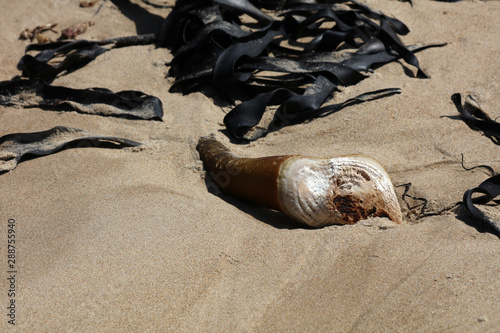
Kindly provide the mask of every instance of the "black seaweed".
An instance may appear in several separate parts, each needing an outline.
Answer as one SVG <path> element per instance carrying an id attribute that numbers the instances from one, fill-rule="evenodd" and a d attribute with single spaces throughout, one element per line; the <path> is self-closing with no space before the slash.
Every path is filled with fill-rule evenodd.
<path id="1" fill-rule="evenodd" d="M 23 72 L 23 76 L 28 77 L 31 79 L 40 78 L 47 82 L 51 82 L 60 74 L 64 72 L 68 73 L 81 68 L 102 54 L 111 49 L 135 45 L 142 45 L 153 44 L 157 42 L 157 37 L 154 33 L 145 35 L 129 36 L 109 39 L 98 41 L 81 40 L 69 41 L 63 41 L 41 44 L 31 44 L 26 47 L 26 53 L 33 51 L 41 51 L 34 56 L 27 54 L 20 59 L 19 66 Z M 58 64 L 49 64 L 52 59 L 58 59 Z"/>
<path id="2" fill-rule="evenodd" d="M 468 95 L 462 107 L 461 95 L 456 92 L 451 98 L 462 118 L 472 129 L 481 131 L 496 144 L 500 144 L 500 124 L 489 117 L 487 113 L 482 110 L 472 96 Z M 472 198 L 474 193 L 480 193 L 486 195 L 486 198 L 479 198 L 483 201 L 489 201 L 500 195 L 500 175 L 496 175 L 491 167 L 485 165 L 481 165 L 471 168 L 465 168 L 463 165 L 463 155 L 462 158 L 462 166 L 467 170 L 471 170 L 479 167 L 486 168 L 494 175 L 487 179 L 477 187 L 468 190 L 464 193 L 463 200 L 465 207 L 470 214 L 476 218 L 491 225 L 500 233 L 500 221 L 490 216 L 475 206 L 473 202 L 478 201 Z"/>
<path id="3" fill-rule="evenodd" d="M 461 96 L 458 92 L 451 97 L 451 98 L 455 105 L 462 118 L 472 129 L 481 131 L 496 144 L 500 144 L 500 124 L 492 119 L 479 107 L 477 103 L 472 96 L 468 95 L 462 107 Z"/>
<path id="4" fill-rule="evenodd" d="M 157 97 L 151 96 L 139 91 L 123 91 L 115 93 L 104 88 L 72 89 L 48 84 L 58 77 L 76 70 L 84 66 L 102 54 L 112 49 L 134 45 L 140 45 L 155 44 L 158 39 L 157 33 L 115 38 L 97 41 L 82 40 L 68 41 L 60 41 L 42 44 L 31 44 L 26 47 L 26 53 L 18 63 L 23 75 L 30 80 L 15 80 L 0 82 L 0 105 L 7 106 L 30 107 L 38 106 L 42 108 L 58 110 L 73 110 L 81 113 L 111 116 L 123 116 L 137 119 L 154 120 L 161 120 L 163 113 L 163 107 L 161 102 Z M 36 55 L 27 54 L 33 51 L 39 51 Z"/>
<path id="5" fill-rule="evenodd" d="M 79 142 L 80 146 L 105 147 L 105 143 L 111 143 L 120 147 L 132 147 L 140 145 L 140 143 L 125 139 L 109 136 L 95 135 L 82 130 L 68 127 L 59 126 L 45 131 L 26 133 L 18 133 L 10 134 L 0 137 L 0 173 L 6 172 L 14 169 L 21 160 L 24 155 L 30 154 L 39 156 L 46 155 L 53 153 L 72 143 Z"/>
<path id="6" fill-rule="evenodd" d="M 261 1 L 179 0 L 165 22 L 164 29 L 159 38 L 159 44 L 171 48 L 174 56 L 169 73 L 175 80 L 170 91 L 186 93 L 198 91 L 214 90 L 228 101 L 229 105 L 236 105 L 223 120 L 230 134 L 236 138 L 256 139 L 268 131 L 260 131 L 258 135 L 246 133 L 260 122 L 269 105 L 280 105 L 277 115 L 284 126 L 314 118 L 322 114 L 320 110 L 339 86 L 353 85 L 367 77 L 366 73 L 383 64 L 400 59 L 416 69 L 416 77 L 428 77 L 422 70 L 414 53 L 427 47 L 444 45 L 405 46 L 397 36 L 406 34 L 410 31 L 401 21 L 387 16 L 355 0 L 323 1 L 319 3 L 308 0 L 282 1 Z M 245 18 L 244 14 L 251 16 L 255 21 Z"/>
<path id="7" fill-rule="evenodd" d="M 317 93 L 299 95 L 294 93 L 287 89 L 278 89 L 269 93 L 261 94 L 252 100 L 241 103 L 225 116 L 224 121 L 229 131 L 237 138 L 243 138 L 249 140 L 255 140 L 267 133 L 278 130 L 288 125 L 297 124 L 309 119 L 325 116 L 338 111 L 348 106 L 400 93 L 400 89 L 396 88 L 383 89 L 362 94 L 343 102 L 320 107 L 326 95 L 330 94 L 334 87 L 329 81 L 320 76 L 315 85 L 310 86 L 310 90 L 317 89 Z M 272 121 L 268 126 L 262 127 L 258 130 L 251 132 L 248 131 L 257 125 L 261 119 L 268 105 L 280 105 L 273 117 Z"/>
<path id="8" fill-rule="evenodd" d="M 500 221 L 490 216 L 486 213 L 475 206 L 474 203 L 475 200 L 472 197 L 474 193 L 478 193 L 485 194 L 487 198 L 480 198 L 486 201 L 483 199 L 491 200 L 500 195 L 500 175 L 495 175 L 495 176 L 488 178 L 477 187 L 472 189 L 467 190 L 464 194 L 463 199 L 464 205 L 471 215 L 480 220 L 489 224 L 500 234 Z"/>
<path id="9" fill-rule="evenodd" d="M 40 80 L 14 80 L 8 81 L 0 82 L 0 105 L 6 106 L 25 107 L 39 107 L 57 110 L 73 110 L 81 113 L 102 115 L 107 116 L 123 116 L 141 119 L 150 120 L 156 119 L 161 120 L 163 113 L 162 102 L 156 97 L 145 94 L 139 91 L 122 91 L 115 93 L 107 89 L 102 88 L 74 89 L 58 86 L 52 86 Z"/>

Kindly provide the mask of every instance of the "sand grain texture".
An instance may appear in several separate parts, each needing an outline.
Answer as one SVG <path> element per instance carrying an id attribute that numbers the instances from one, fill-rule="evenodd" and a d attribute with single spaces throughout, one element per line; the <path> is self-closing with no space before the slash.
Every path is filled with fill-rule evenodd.
<path id="1" fill-rule="evenodd" d="M 399 1 L 369 0 L 370 5 L 405 22 L 412 32 L 403 39 L 405 43 L 448 42 L 447 47 L 428 49 L 416 55 L 430 79 L 417 79 L 404 74 L 412 71 L 401 61 L 378 68 L 370 78 L 335 95 L 340 101 L 370 90 L 393 87 L 402 87 L 402 94 L 348 108 L 324 118 L 283 129 L 249 145 L 233 145 L 220 131 L 224 112 L 200 92 L 184 96 L 167 92 L 173 80 L 164 78 L 168 68 L 163 64 L 173 58 L 168 50 L 145 45 L 111 50 L 80 70 L 55 80 L 54 84 L 73 88 L 104 87 L 113 91 L 140 90 L 161 99 L 165 109 L 163 122 L 126 119 L 33 109 L 0 108 L 0 134 L 46 130 L 55 126 L 66 126 L 145 143 L 141 149 L 70 149 L 20 163 L 14 171 L 0 175 L 0 221 L 4 226 L 9 218 L 16 219 L 18 283 L 16 328 L 20 331 L 186 331 L 253 331 L 340 331 L 344 332 L 419 331 L 495 332 L 500 326 L 500 237 L 461 210 L 397 226 L 379 218 L 352 226 L 336 226 L 315 230 L 300 228 L 284 215 L 206 191 L 214 183 L 205 180 L 195 147 L 198 137 L 213 133 L 239 156 L 291 155 L 295 154 L 328 157 L 357 153 L 372 156 L 384 165 L 396 185 L 411 182 L 413 195 L 427 198 L 436 211 L 460 201 L 465 190 L 474 187 L 488 177 L 484 170 L 464 171 L 459 163 L 462 152 L 467 165 L 487 164 L 500 171 L 500 147 L 462 122 L 450 98 L 453 93 L 475 94 L 481 106 L 494 119 L 500 116 L 500 38 L 500 1 L 466 1 L 455 3 L 414 0 L 414 7 Z M 28 42 L 17 39 L 22 30 L 57 21 L 59 30 L 89 20 L 97 23 L 78 38 L 102 39 L 154 31 L 170 9 L 154 9 L 137 0 L 125 8 L 122 1 L 106 2 L 95 17 L 96 8 L 81 8 L 73 0 L 0 1 L 2 24 L 0 56 L 0 80 L 9 80 L 20 72 L 15 68 Z M 5 313 L 7 280 L 0 281 L 0 303 Z M 6 249 L 6 226 L 0 229 L 0 248 Z M 8 327 L 6 315 L 1 316 L 0 331 Z M 6 257 L 2 251 L 2 271 L 6 274 Z"/>

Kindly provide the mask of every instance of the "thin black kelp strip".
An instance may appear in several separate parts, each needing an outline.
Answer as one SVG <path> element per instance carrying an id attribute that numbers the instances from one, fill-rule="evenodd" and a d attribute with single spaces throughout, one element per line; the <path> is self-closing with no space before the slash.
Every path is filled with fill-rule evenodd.
<path id="1" fill-rule="evenodd" d="M 468 95 L 462 107 L 461 96 L 458 92 L 457 94 L 453 94 L 451 98 L 455 105 L 462 118 L 472 129 L 481 131 L 496 144 L 500 144 L 500 123 L 493 120 L 478 106 L 476 101 L 474 100 L 472 96 Z"/>
<path id="2" fill-rule="evenodd" d="M 0 82 L 0 105 L 6 106 L 23 107 L 41 107 L 58 110 L 73 110 L 81 113 L 102 115 L 107 116 L 125 116 L 133 118 L 148 120 L 161 120 L 163 113 L 163 108 L 162 103 L 158 98 L 139 91 L 122 91 L 115 93 L 105 88 L 74 89 L 63 87 L 50 85 L 40 80 L 16 80 Z"/>
<path id="3" fill-rule="evenodd" d="M 485 222 L 489 224 L 500 234 L 500 221 L 498 217 L 494 217 L 483 209 L 480 209 L 474 205 L 474 198 L 472 198 L 473 194 L 478 193 L 484 194 L 487 199 L 491 200 L 500 195 L 500 175 L 496 175 L 485 180 L 477 187 L 468 190 L 464 193 L 463 200 L 465 207 L 470 214 L 481 221 Z"/>
<path id="4" fill-rule="evenodd" d="M 399 185 L 395 185 L 395 187 L 405 187 L 404 191 L 402 195 L 402 199 L 405 203 L 407 207 L 408 211 L 408 216 L 413 215 L 415 210 L 420 207 L 420 211 L 416 214 L 415 219 L 419 219 L 427 217 L 441 215 L 445 213 L 453 210 L 459 206 L 462 202 L 457 202 L 446 207 L 433 211 L 429 211 L 428 208 L 429 200 L 425 198 L 421 197 L 417 197 L 413 195 L 409 194 L 410 189 L 412 186 L 412 182 Z M 412 206 L 408 201 L 407 198 L 421 202 Z"/>
<path id="5" fill-rule="evenodd" d="M 5 172 L 13 170 L 21 160 L 23 156 L 29 154 L 41 156 L 50 154 L 57 151 L 71 143 L 78 142 L 83 146 L 106 147 L 105 143 L 111 143 L 123 147 L 130 147 L 139 146 L 141 143 L 125 139 L 111 136 L 95 135 L 82 130 L 68 127 L 58 126 L 51 129 L 44 131 L 28 133 L 18 133 L 10 134 L 0 137 L 0 172 Z"/>
<path id="6" fill-rule="evenodd" d="M 259 123 L 268 105 L 281 105 L 277 112 L 283 115 L 285 124 L 288 125 L 293 121 L 294 116 L 302 111 L 316 110 L 320 107 L 328 96 L 336 89 L 337 85 L 320 75 L 313 84 L 307 88 L 304 94 L 300 95 L 286 88 L 279 88 L 270 92 L 260 94 L 248 101 L 243 102 L 231 110 L 224 118 L 224 123 L 229 132 L 236 138 L 242 139 L 248 131 Z"/>
<path id="7" fill-rule="evenodd" d="M 483 168 L 487 170 L 491 173 L 492 176 L 495 176 L 495 172 L 493 168 L 491 166 L 487 165 L 478 165 L 471 167 L 465 167 L 464 162 L 464 156 L 462 152 L 461 157 L 461 165 L 464 170 L 469 171 L 479 168 Z"/>
<path id="8" fill-rule="evenodd" d="M 409 191 L 412 186 L 411 182 L 407 183 L 406 183 L 399 185 L 394 186 L 397 187 L 405 187 L 404 191 L 402 195 L 402 199 L 405 203 L 407 207 L 408 211 L 412 211 L 420 206 L 420 209 L 419 216 L 424 216 L 428 203 L 428 201 L 426 198 L 418 197 L 408 194 Z M 417 201 L 420 201 L 420 203 L 413 206 L 407 201 L 407 197 Z"/>
<path id="9" fill-rule="evenodd" d="M 31 78 L 40 78 L 48 82 L 52 82 L 62 71 L 71 72 L 81 68 L 102 54 L 111 49 L 135 45 L 144 45 L 156 43 L 157 37 L 155 34 L 121 37 L 97 41 L 82 40 L 58 42 L 41 44 L 31 44 L 26 47 L 26 53 L 30 51 L 42 51 L 34 56 L 27 54 L 22 57 L 19 64 L 23 71 L 23 76 Z M 61 62 L 55 66 L 48 63 L 56 57 L 60 60 L 62 58 Z"/>
<path id="10" fill-rule="evenodd" d="M 316 76 L 320 74 L 328 76 L 331 81 L 341 85 L 351 85 L 357 83 L 367 77 L 356 70 L 342 64 L 336 64 L 332 62 L 312 62 L 297 60 L 280 59 L 269 57 L 262 57 L 249 60 L 245 63 L 239 66 L 235 72 L 239 78 L 241 75 L 237 72 L 241 70 L 247 73 L 253 70 L 268 71 L 285 73 L 304 74 L 310 74 Z"/>
<path id="11" fill-rule="evenodd" d="M 399 58 L 399 55 L 386 50 L 387 49 L 381 49 L 377 42 L 373 43 L 367 43 L 357 51 L 349 58 L 342 62 L 343 64 L 359 71 L 369 71 L 377 66 L 389 63 Z M 415 53 L 433 47 L 441 47 L 447 45 L 446 43 L 432 43 L 428 44 L 418 44 L 407 46 L 408 51 Z"/>
<path id="12" fill-rule="evenodd" d="M 302 112 L 294 118 L 298 122 L 315 117 L 324 117 L 332 113 L 339 111 L 344 108 L 353 105 L 382 98 L 401 93 L 401 89 L 397 88 L 385 88 L 387 89 L 382 89 L 368 92 L 349 99 L 343 102 L 329 105 L 322 107 L 318 109 L 306 112 Z"/>
<path id="13" fill-rule="evenodd" d="M 140 35 L 119 37 L 101 40 L 82 40 L 84 39 L 69 41 L 60 41 L 38 44 L 30 44 L 25 48 L 25 52 L 32 51 L 44 51 L 37 57 L 44 61 L 48 60 L 58 53 L 62 54 L 67 53 L 81 46 L 94 45 L 107 45 L 112 44 L 112 47 L 117 48 L 136 45 L 146 45 L 153 44 L 157 39 L 157 34 L 143 34 L 145 35 Z"/>
<path id="14" fill-rule="evenodd" d="M 316 81 L 302 94 L 298 94 L 288 89 L 283 88 L 277 89 L 268 93 L 263 93 L 249 101 L 243 102 L 231 110 L 224 118 L 224 123 L 231 135 L 238 139 L 255 140 L 268 133 L 279 129 L 283 127 L 299 123 L 309 119 L 328 115 L 338 111 L 348 106 L 400 93 L 400 89 L 394 88 L 384 89 L 365 93 L 340 103 L 337 103 L 321 107 L 327 97 L 335 90 L 337 86 L 323 76 L 319 76 Z M 272 122 L 269 127 L 253 133 L 248 133 L 252 128 L 258 125 L 269 105 L 280 105 L 275 114 Z"/>

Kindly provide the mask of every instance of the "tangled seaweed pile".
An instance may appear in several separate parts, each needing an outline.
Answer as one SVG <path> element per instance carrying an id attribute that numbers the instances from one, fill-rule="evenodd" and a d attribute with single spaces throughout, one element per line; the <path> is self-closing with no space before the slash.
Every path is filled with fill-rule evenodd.
<path id="1" fill-rule="evenodd" d="M 174 58 L 171 64 L 170 75 L 176 78 L 171 91 L 187 93 L 212 87 L 231 104 L 240 103 L 225 116 L 224 122 L 231 135 L 237 138 L 256 139 L 273 130 L 336 111 L 347 104 L 361 102 L 399 92 L 399 89 L 387 89 L 366 94 L 339 104 L 322 107 L 338 86 L 354 85 L 366 77 L 366 73 L 378 66 L 400 58 L 417 69 L 417 77 L 428 77 L 421 69 L 414 53 L 432 45 L 405 46 L 397 35 L 406 35 L 410 31 L 401 21 L 387 16 L 355 0 L 330 0 L 322 1 L 300 0 L 283 1 L 245 0 L 232 1 L 218 0 L 179 0 L 166 21 L 164 32 L 159 41 L 173 50 Z M 269 105 L 279 105 L 271 122 L 264 126 L 260 123 Z"/>

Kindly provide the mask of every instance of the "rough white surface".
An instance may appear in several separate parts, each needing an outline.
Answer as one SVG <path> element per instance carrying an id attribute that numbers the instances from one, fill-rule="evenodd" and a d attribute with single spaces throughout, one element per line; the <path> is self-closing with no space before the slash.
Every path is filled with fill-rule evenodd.
<path id="1" fill-rule="evenodd" d="M 379 202 L 383 203 L 384 208 L 396 223 L 401 223 L 401 211 L 390 178 L 382 166 L 373 159 L 363 156 L 347 156 L 338 158 L 326 159 L 307 157 L 295 157 L 288 160 L 282 166 L 278 180 L 279 201 L 282 208 L 286 214 L 299 221 L 315 227 L 334 224 L 344 224 L 348 223 L 339 211 L 332 208 L 331 200 L 339 191 L 363 200 L 372 200 L 374 206 Z"/>

